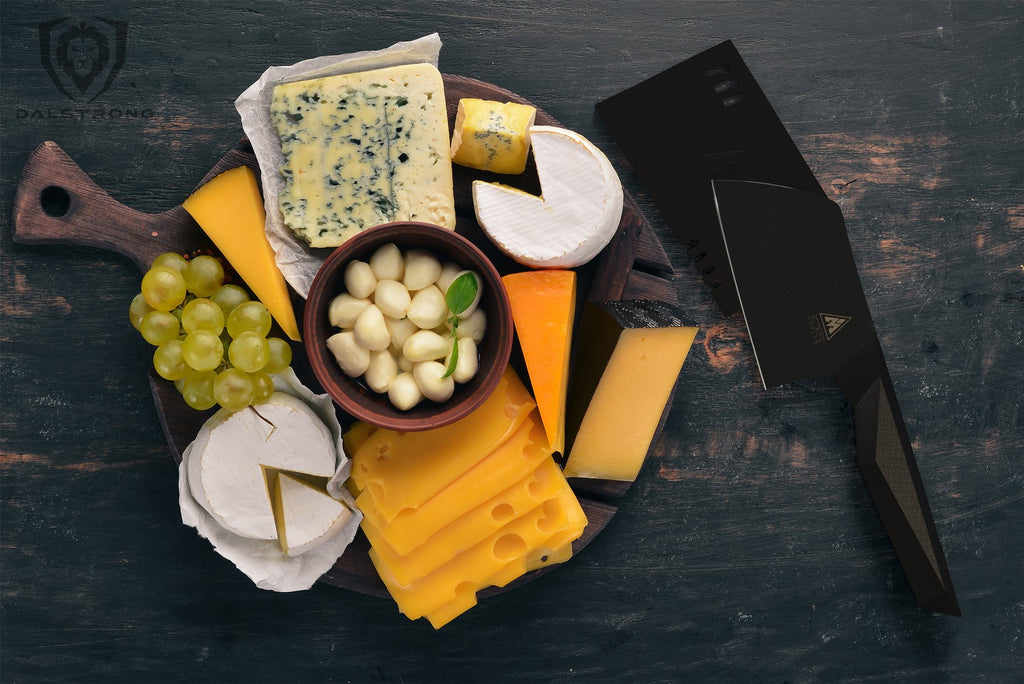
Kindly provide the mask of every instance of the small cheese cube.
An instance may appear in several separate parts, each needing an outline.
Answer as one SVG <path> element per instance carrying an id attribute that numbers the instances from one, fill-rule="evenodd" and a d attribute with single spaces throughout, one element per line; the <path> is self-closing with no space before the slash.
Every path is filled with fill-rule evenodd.
<path id="1" fill-rule="evenodd" d="M 535 107 L 514 103 L 503 103 L 472 98 L 463 98 L 459 102 L 451 143 L 452 162 L 468 167 L 502 174 L 520 174 L 525 170 L 530 144 L 529 129 L 534 123 L 536 112 Z"/>

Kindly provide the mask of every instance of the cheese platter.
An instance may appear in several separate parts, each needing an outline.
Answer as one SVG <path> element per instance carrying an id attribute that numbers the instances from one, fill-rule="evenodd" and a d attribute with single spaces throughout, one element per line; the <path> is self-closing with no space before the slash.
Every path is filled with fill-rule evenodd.
<path id="1" fill-rule="evenodd" d="M 55 142 L 43 142 L 27 160 L 17 191 L 14 206 L 14 240 L 26 244 L 69 243 L 105 249 L 129 257 L 144 273 L 156 257 L 167 252 L 194 254 L 216 250 L 211 240 L 181 205 L 156 214 L 140 212 L 121 204 L 94 183 Z M 587 304 L 641 300 L 677 305 L 671 265 L 655 233 L 628 192 L 623 194 L 620 220 L 609 243 L 592 262 L 574 269 L 578 282 L 574 319 L 580 322 Z M 512 177 L 452 164 L 452 184 L 455 207 L 455 231 L 476 245 L 503 275 L 523 272 L 525 268 L 497 247 L 479 225 L 474 209 L 474 182 L 482 181 L 513 186 L 524 193 L 540 195 L 541 180 L 532 157 L 523 173 Z M 177 463 L 214 412 L 189 409 L 174 384 L 150 370 L 150 387 L 171 455 Z M 588 520 L 581 536 L 571 543 L 574 554 L 588 544 L 605 526 L 616 512 L 616 500 L 624 494 L 632 481 L 578 477 L 569 481 Z M 372 595 L 389 595 L 368 553 L 370 544 L 361 532 L 320 582 Z M 536 106 L 508 90 L 466 76 L 443 74 L 449 130 L 454 127 L 461 100 L 468 98 Z M 244 137 L 216 163 L 196 187 L 202 187 L 225 171 L 245 166 L 259 174 L 259 165 L 249 141 Z M 316 392 L 322 391 L 301 343 L 293 343 L 292 366 L 302 383 Z M 554 567 L 550 565 L 530 572 L 500 588 L 491 586 L 478 594 L 483 597 L 524 583 Z M 513 348 L 511 364 L 528 384 L 529 373 L 518 341 Z M 540 108 L 536 108 L 536 125 L 557 128 L 561 124 Z M 671 396 L 651 426 L 655 441 L 671 405 Z M 305 298 L 290 292 L 294 311 L 301 321 Z M 351 418 L 338 409 L 341 424 L 351 423 Z"/>

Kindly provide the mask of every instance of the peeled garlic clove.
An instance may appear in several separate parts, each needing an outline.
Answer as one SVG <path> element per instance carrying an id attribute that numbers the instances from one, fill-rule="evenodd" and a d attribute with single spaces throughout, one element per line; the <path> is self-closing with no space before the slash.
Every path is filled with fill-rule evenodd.
<path id="1" fill-rule="evenodd" d="M 327 339 L 326 343 L 343 372 L 350 377 L 357 377 L 366 372 L 370 361 L 370 352 L 356 341 L 354 333 L 350 331 L 333 334 Z"/>
<path id="2" fill-rule="evenodd" d="M 390 335 L 385 324 L 384 315 L 376 305 L 370 305 L 361 312 L 354 323 L 353 332 L 359 344 L 370 351 L 379 351 L 387 349 L 390 343 Z"/>
<path id="3" fill-rule="evenodd" d="M 433 401 L 440 402 L 447 401 L 454 392 L 454 381 L 452 377 L 443 377 L 446 372 L 445 366 L 435 360 L 415 364 L 413 371 L 413 376 L 417 385 L 424 396 Z"/>
<path id="4" fill-rule="evenodd" d="M 419 249 L 413 249 L 406 252 L 405 262 L 404 285 L 411 291 L 417 291 L 435 283 L 440 275 L 442 268 L 440 262 L 431 254 L 425 250 Z"/>

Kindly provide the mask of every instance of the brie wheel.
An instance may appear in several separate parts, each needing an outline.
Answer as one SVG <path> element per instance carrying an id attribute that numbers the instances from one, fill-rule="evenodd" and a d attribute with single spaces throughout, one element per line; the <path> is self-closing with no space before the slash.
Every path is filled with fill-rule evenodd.
<path id="1" fill-rule="evenodd" d="M 473 183 L 473 198 L 477 221 L 496 246 L 519 263 L 534 268 L 569 268 L 581 265 L 595 258 L 615 235 L 622 215 L 623 193 L 620 181 L 607 157 L 591 143 L 578 133 L 557 127 L 535 126 L 530 128 L 530 137 L 541 188 L 540 197 L 504 185 L 479 181 Z"/>
<path id="2" fill-rule="evenodd" d="M 267 478 L 264 471 L 284 470 L 324 478 L 333 477 L 337 466 L 337 451 L 329 429 L 308 405 L 293 396 L 278 391 L 265 403 L 234 412 L 221 410 L 208 420 L 195 440 L 188 468 L 188 481 L 193 497 L 224 528 L 241 536 L 258 539 L 275 540 L 278 536 Z"/>

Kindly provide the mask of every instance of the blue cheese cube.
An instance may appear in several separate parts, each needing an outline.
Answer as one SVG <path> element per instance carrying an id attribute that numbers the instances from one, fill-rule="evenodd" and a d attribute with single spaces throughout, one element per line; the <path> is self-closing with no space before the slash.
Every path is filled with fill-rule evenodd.
<path id="1" fill-rule="evenodd" d="M 449 140 L 443 81 L 438 70 L 430 64 L 413 64 L 284 84 L 274 87 L 270 116 L 280 138 L 285 163 L 279 169 L 286 183 L 278 201 L 285 225 L 313 247 L 336 247 L 364 229 L 394 221 L 420 221 L 455 229 L 455 213 Z"/>

